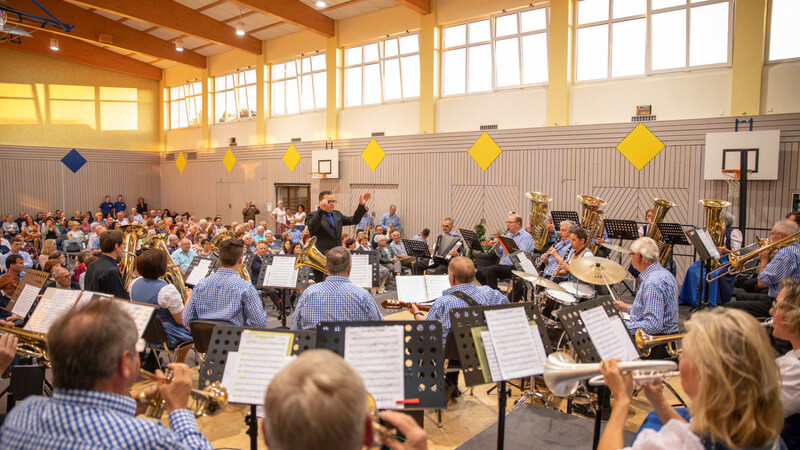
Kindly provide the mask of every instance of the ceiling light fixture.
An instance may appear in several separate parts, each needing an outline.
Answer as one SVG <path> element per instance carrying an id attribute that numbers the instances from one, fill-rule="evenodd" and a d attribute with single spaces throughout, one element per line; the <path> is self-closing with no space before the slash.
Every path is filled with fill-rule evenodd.
<path id="1" fill-rule="evenodd" d="M 177 39 L 175 42 L 175 47 L 176 51 L 182 52 L 184 49 L 181 39 Z"/>
<path id="2" fill-rule="evenodd" d="M 236 34 L 239 36 L 245 36 L 244 25 L 242 21 L 238 21 L 236 25 Z"/>
<path id="3" fill-rule="evenodd" d="M 316 5 L 319 8 L 323 8 L 327 6 L 327 4 L 323 1 L 318 1 L 317 0 Z"/>
<path id="4" fill-rule="evenodd" d="M 54 51 L 59 51 L 60 47 L 59 46 L 59 40 L 56 38 L 54 37 L 50 39 L 50 49 Z"/>

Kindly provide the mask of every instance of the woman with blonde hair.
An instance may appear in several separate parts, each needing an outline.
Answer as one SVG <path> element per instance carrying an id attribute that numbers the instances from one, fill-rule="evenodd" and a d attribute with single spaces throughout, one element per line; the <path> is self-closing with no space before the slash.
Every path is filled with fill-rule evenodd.
<path id="1" fill-rule="evenodd" d="M 43 268 L 47 262 L 50 254 L 56 251 L 56 239 L 48 239 L 44 241 L 42 246 L 42 250 L 40 255 L 38 259 L 39 263 L 39 267 Z"/>
<path id="2" fill-rule="evenodd" d="M 664 398 L 660 381 L 644 385 L 644 393 L 665 425 L 659 431 L 643 430 L 631 448 L 666 449 L 678 448 L 687 449 L 713 448 L 718 449 L 784 449 L 780 436 L 783 425 L 783 411 L 780 398 L 780 378 L 766 331 L 753 317 L 742 311 L 722 308 L 695 313 L 686 324 L 689 331 L 683 339 L 680 360 L 681 385 L 692 401 L 690 408 L 691 422 L 685 422 Z M 598 447 L 602 450 L 622 448 L 624 427 L 633 389 L 631 373 L 621 374 L 615 359 L 601 362 L 600 370 L 616 401 L 609 420 Z"/>

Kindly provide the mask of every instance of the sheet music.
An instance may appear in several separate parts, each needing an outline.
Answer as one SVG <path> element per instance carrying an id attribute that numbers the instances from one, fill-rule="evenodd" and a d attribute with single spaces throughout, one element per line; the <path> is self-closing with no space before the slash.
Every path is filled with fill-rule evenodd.
<path id="1" fill-rule="evenodd" d="M 618 317 L 614 317 L 613 322 L 609 317 L 602 306 L 598 306 L 581 312 L 580 315 L 592 342 L 602 360 L 617 358 L 627 361 L 638 358 L 638 354 L 633 346 L 632 342 L 621 321 Z"/>
<path id="2" fill-rule="evenodd" d="M 24 318 L 29 313 L 32 306 L 36 299 L 40 288 L 30 284 L 25 284 L 12 309 L 11 313 Z"/>
<path id="3" fill-rule="evenodd" d="M 272 266 L 270 265 L 265 265 L 265 271 L 262 283 L 262 286 L 268 286 L 269 278 L 271 271 Z"/>
<path id="4" fill-rule="evenodd" d="M 722 257 L 721 256 L 708 231 L 704 229 L 697 229 L 696 232 L 708 253 L 714 258 L 718 260 Z"/>
<path id="5" fill-rule="evenodd" d="M 358 371 L 368 391 L 374 398 L 378 409 L 397 408 L 397 401 L 404 400 L 404 370 L 403 366 L 404 352 L 404 334 L 402 326 L 379 326 L 375 327 L 348 327 L 345 332 L 345 350 L 344 359 Z"/>
<path id="6" fill-rule="evenodd" d="M 353 254 L 351 256 L 352 266 L 349 278 L 354 285 L 367 289 L 372 288 L 372 266 L 369 261 L 369 254 Z"/>
<path id="7" fill-rule="evenodd" d="M 424 275 L 426 282 L 426 289 L 429 302 L 432 301 L 439 297 L 443 296 L 443 291 L 450 288 L 450 284 L 449 280 L 448 275 Z"/>
<path id="8" fill-rule="evenodd" d="M 295 258 L 289 257 L 274 257 L 270 266 L 268 286 L 295 288 L 297 284 L 297 278 L 299 269 L 294 269 L 295 262 Z"/>
<path id="9" fill-rule="evenodd" d="M 25 330 L 41 333 L 47 333 L 52 323 L 72 308 L 81 294 L 81 291 L 51 288 L 47 288 L 37 307 L 24 327 Z"/>
<path id="10" fill-rule="evenodd" d="M 421 275 L 415 276 L 404 276 L 396 277 L 398 301 L 405 303 L 417 303 L 429 301 L 425 281 L 425 277 Z"/>
<path id="11" fill-rule="evenodd" d="M 142 337 L 155 310 L 155 308 L 150 306 L 124 300 L 117 300 L 122 307 L 130 314 L 136 325 L 139 337 Z"/>
<path id="12" fill-rule="evenodd" d="M 94 291 L 82 291 L 80 298 L 75 306 L 78 307 L 82 306 L 89 302 L 95 298 L 105 300 L 112 300 L 114 296 Z"/>
<path id="13" fill-rule="evenodd" d="M 292 333 L 281 333 L 246 330 L 242 333 L 240 344 L 237 352 L 229 352 L 227 358 L 221 383 L 228 389 L 229 402 L 234 403 L 262 405 L 268 385 L 277 373 L 295 357 L 289 356 L 294 337 Z"/>
<path id="14" fill-rule="evenodd" d="M 539 276 L 538 272 L 528 257 L 523 253 L 518 253 L 517 258 L 521 268 L 527 273 L 535 276 Z"/>
<path id="15" fill-rule="evenodd" d="M 545 354 L 541 338 L 536 342 L 530 331 L 530 326 L 526 317 L 524 307 L 483 311 L 491 336 L 491 341 L 498 360 L 498 364 L 501 370 L 502 378 L 506 380 L 534 375 L 543 373 L 545 358 L 541 355 Z M 534 334 L 538 336 L 538 331 Z"/>
<path id="16" fill-rule="evenodd" d="M 197 283 L 208 275 L 210 266 L 213 262 L 212 260 L 208 259 L 201 258 L 196 266 L 192 270 L 189 276 L 185 282 L 187 284 L 196 285 Z"/>
<path id="17" fill-rule="evenodd" d="M 490 332 L 488 330 L 481 332 L 481 337 L 483 342 L 487 360 L 488 369 L 490 374 L 490 378 L 492 382 L 497 382 L 502 381 L 502 378 L 496 355 L 494 351 L 494 347 L 492 343 Z"/>

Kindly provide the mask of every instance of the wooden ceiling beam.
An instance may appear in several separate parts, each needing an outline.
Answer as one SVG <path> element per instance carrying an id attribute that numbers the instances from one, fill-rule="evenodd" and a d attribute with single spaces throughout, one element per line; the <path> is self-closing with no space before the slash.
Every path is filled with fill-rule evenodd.
<path id="1" fill-rule="evenodd" d="M 162 70 L 156 67 L 116 53 L 84 42 L 78 39 L 66 38 L 59 38 L 59 51 L 50 50 L 50 39 L 53 35 L 48 32 L 38 31 L 30 38 L 21 38 L 21 44 L 11 43 L 7 41 L 0 42 L 0 46 L 23 51 L 118 72 L 155 80 L 162 80 Z"/>
<path id="2" fill-rule="evenodd" d="M 261 41 L 251 36 L 236 36 L 234 28 L 226 25 L 193 9 L 172 0 L 138 0 L 134 2 L 127 0 L 71 0 L 71 2 L 144 22 L 230 47 L 242 50 L 250 54 L 260 55 L 262 50 Z"/>
<path id="3" fill-rule="evenodd" d="M 328 17 L 313 8 L 298 0 L 230 0 L 234 3 L 252 10 L 275 17 L 292 24 L 327 37 L 333 37 L 334 33 L 334 20 Z"/>
<path id="4" fill-rule="evenodd" d="M 206 57 L 190 50 L 176 51 L 174 45 L 169 42 L 73 5 L 61 0 L 38 0 L 45 8 L 60 20 L 75 26 L 69 33 L 53 28 L 46 29 L 57 34 L 92 42 L 101 43 L 117 48 L 165 59 L 200 68 L 206 68 Z M 40 14 L 39 10 L 28 0 L 7 0 L 6 5 L 17 10 L 34 14 Z M 9 15 L 8 21 L 13 23 L 18 17 Z M 38 30 L 37 26 L 22 23 L 29 28 Z M 102 42 L 100 39 L 100 33 L 107 35 Z M 111 42 L 106 41 L 110 36 Z"/>
<path id="5" fill-rule="evenodd" d="M 422 15 L 427 15 L 431 13 L 431 0 L 395 0 L 398 4 L 405 6 Z"/>

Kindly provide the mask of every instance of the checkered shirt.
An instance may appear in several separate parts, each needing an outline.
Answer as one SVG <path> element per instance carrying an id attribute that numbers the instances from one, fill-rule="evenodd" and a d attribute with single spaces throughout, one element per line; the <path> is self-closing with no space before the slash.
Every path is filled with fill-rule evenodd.
<path id="1" fill-rule="evenodd" d="M 267 320 L 263 306 L 258 294 L 253 285 L 240 278 L 237 272 L 231 269 L 220 268 L 213 274 L 199 281 L 193 290 L 189 302 L 183 312 L 183 322 L 185 326 L 189 326 L 193 320 L 206 320 L 227 322 L 237 326 L 242 326 L 260 328 L 266 328 Z"/>
<path id="2" fill-rule="evenodd" d="M 363 288 L 356 286 L 346 277 L 332 275 L 327 277 L 325 281 L 310 286 L 302 294 L 292 317 L 291 330 L 314 329 L 319 322 L 326 321 L 379 321 L 384 319 L 370 293 Z"/>
<path id="3" fill-rule="evenodd" d="M 465 301 L 451 294 L 456 291 L 460 291 L 469 296 L 478 304 L 486 306 L 506 304 L 509 303 L 508 298 L 499 291 L 487 286 L 479 286 L 467 283 L 453 286 L 443 291 L 443 295 L 435 300 L 425 320 L 439 320 L 442 324 L 443 335 L 442 342 L 444 348 L 451 325 L 449 314 L 450 309 L 468 307 Z"/>
<path id="4" fill-rule="evenodd" d="M 774 299 L 779 295 L 781 289 L 780 284 L 784 279 L 789 278 L 796 280 L 800 280 L 800 241 L 779 250 L 773 258 L 759 275 L 758 279 L 764 286 L 768 288 L 768 295 Z"/>
<path id="5" fill-rule="evenodd" d="M 673 334 L 678 332 L 678 286 L 674 276 L 657 262 L 655 262 L 644 270 L 640 275 L 642 282 L 633 303 L 628 310 L 630 318 L 627 324 L 631 333 L 635 333 L 638 328 L 651 335 Z"/>
<path id="6" fill-rule="evenodd" d="M 55 390 L 52 397 L 31 396 L 20 403 L 9 413 L 0 432 L 0 448 L 7 449 L 154 449 L 212 449 L 210 442 L 200 433 L 193 414 L 187 409 L 173 411 L 168 417 L 170 428 L 166 428 L 160 422 L 135 418 L 136 403 L 132 398 L 102 391 L 84 390 Z"/>

